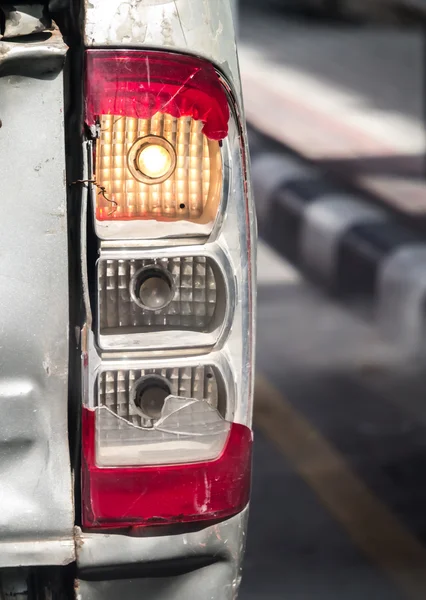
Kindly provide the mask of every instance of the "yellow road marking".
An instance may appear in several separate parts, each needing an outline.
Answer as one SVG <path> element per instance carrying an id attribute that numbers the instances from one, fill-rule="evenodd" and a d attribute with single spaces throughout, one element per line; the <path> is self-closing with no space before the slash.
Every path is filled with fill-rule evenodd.
<path id="1" fill-rule="evenodd" d="M 426 600 L 426 550 L 418 540 L 406 530 L 395 515 L 381 501 L 377 499 L 360 479 L 353 473 L 343 457 L 264 377 L 258 375 L 255 390 L 254 421 L 257 426 L 285 456 L 295 470 L 315 492 L 323 504 L 335 519 L 346 531 L 356 546 L 391 578 L 405 596 L 414 600 Z"/>

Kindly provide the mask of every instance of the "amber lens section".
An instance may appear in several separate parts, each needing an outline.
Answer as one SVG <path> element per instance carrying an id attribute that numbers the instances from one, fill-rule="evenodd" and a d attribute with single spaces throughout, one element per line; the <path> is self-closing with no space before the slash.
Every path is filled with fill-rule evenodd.
<path id="1" fill-rule="evenodd" d="M 216 217 L 220 200 L 222 184 L 222 163 L 219 143 L 208 139 L 202 132 L 202 122 L 188 117 L 175 118 L 169 115 L 157 113 L 152 119 L 147 120 L 109 115 L 101 115 L 100 120 L 101 129 L 96 148 L 96 167 L 95 178 L 97 187 L 96 200 L 96 215 L 98 220 L 127 220 L 138 219 L 169 220 L 186 220 L 202 224 L 213 222 Z M 133 175 L 129 166 L 129 153 L 139 144 L 144 148 L 148 148 L 153 136 L 165 140 L 170 144 L 175 153 L 176 163 L 170 175 L 163 181 L 155 184 L 155 176 L 152 182 L 146 183 Z M 140 163 L 136 162 L 136 167 L 140 168 Z"/>

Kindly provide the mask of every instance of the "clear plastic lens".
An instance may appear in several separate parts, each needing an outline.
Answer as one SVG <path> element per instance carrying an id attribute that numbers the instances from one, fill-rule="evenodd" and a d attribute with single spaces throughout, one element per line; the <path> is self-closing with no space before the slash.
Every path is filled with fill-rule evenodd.
<path id="1" fill-rule="evenodd" d="M 108 370 L 100 373 L 98 383 L 98 405 L 106 407 L 120 417 L 137 426 L 143 426 L 141 414 L 136 409 L 133 396 L 136 389 L 137 382 L 144 377 L 159 377 L 167 381 L 170 388 L 170 394 L 174 396 L 193 398 L 199 400 L 206 399 L 214 408 L 219 406 L 219 394 L 216 374 L 212 367 L 198 366 L 200 367 L 180 367 L 165 369 L 127 370 Z"/>
<path id="2" fill-rule="evenodd" d="M 120 332 L 158 331 L 177 328 L 195 331 L 208 331 L 212 328 L 218 306 L 218 287 L 223 287 L 223 281 L 210 259 L 202 256 L 161 258 L 156 260 L 101 260 L 98 267 L 100 324 L 100 335 L 114 334 Z"/>
<path id="3" fill-rule="evenodd" d="M 158 464 L 171 464 L 212 460 L 219 455 L 225 444 L 231 425 L 224 420 L 219 410 L 220 399 L 219 387 L 214 370 L 210 367 L 201 367 L 138 371 L 108 371 L 100 374 L 96 423 L 96 459 L 99 466 Z"/>
<path id="4" fill-rule="evenodd" d="M 189 117 L 176 118 L 166 114 L 157 113 L 150 119 L 139 119 L 131 117 L 108 115 L 100 115 L 100 135 L 97 141 L 95 178 L 98 189 L 104 192 L 96 194 L 96 216 L 99 221 L 110 220 L 185 220 L 197 223 L 213 223 L 216 217 L 220 200 L 222 181 L 222 166 L 219 142 L 207 138 L 202 132 L 203 123 Z"/>

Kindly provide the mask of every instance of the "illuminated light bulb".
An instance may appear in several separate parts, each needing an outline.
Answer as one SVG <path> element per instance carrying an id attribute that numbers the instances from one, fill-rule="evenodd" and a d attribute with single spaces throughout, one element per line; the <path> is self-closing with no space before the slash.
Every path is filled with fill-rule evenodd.
<path id="1" fill-rule="evenodd" d="M 156 179 L 164 177 L 170 170 L 172 166 L 172 158 L 168 149 L 158 144 L 148 144 L 143 147 L 138 156 L 137 161 L 137 165 L 142 174 L 152 179 Z"/>
<path id="2" fill-rule="evenodd" d="M 164 138 L 156 135 L 150 135 L 139 138 L 135 141 L 128 152 L 127 159 L 127 165 L 133 177 L 145 184 L 159 184 L 163 182 L 171 176 L 175 169 L 176 163 L 176 153 L 172 144 Z M 158 190 L 157 196 L 160 191 Z"/>

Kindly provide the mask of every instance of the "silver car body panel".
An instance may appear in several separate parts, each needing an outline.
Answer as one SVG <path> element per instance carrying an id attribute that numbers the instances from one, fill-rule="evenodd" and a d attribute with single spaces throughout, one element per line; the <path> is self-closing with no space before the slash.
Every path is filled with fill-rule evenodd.
<path id="1" fill-rule="evenodd" d="M 244 551 L 248 509 L 230 519 L 194 532 L 175 535 L 160 535 L 142 538 L 118 535 L 79 533 L 78 538 L 78 554 L 79 580 L 77 586 L 77 600 L 112 600 L 118 598 L 129 600 L 144 598 L 154 598 L 158 600 L 185 600 L 192 598 L 199 600 L 231 600 L 236 597 L 241 575 L 241 562 Z M 167 574 L 167 566 L 172 563 L 175 569 L 180 565 L 182 570 L 177 576 L 153 576 L 153 567 L 156 563 Z M 112 577 L 108 579 L 108 568 L 133 567 L 132 577 Z M 185 571 L 184 561 L 189 563 Z"/>
<path id="2" fill-rule="evenodd" d="M 0 256 L 0 567 L 48 564 L 65 564 L 73 560 L 75 555 L 73 538 L 74 512 L 67 423 L 68 355 L 68 266 L 62 69 L 66 48 L 59 33 L 55 31 L 48 40 L 32 39 L 24 26 L 25 42 L 0 40 L 0 194 L 2 205 L 0 224 L 1 249 Z"/>

